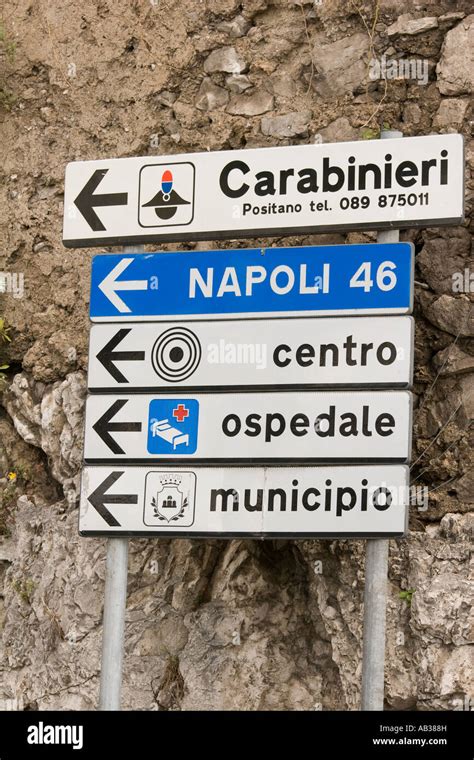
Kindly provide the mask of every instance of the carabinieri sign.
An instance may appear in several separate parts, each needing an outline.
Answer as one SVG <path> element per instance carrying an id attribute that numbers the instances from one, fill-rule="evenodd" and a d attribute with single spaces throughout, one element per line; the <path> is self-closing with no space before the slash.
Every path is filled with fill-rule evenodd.
<path id="1" fill-rule="evenodd" d="M 408 243 L 283 248 L 242 249 L 226 251 L 116 255 L 97 255 L 92 263 L 90 316 L 93 321 L 157 321 L 171 318 L 186 320 L 205 318 L 225 318 L 373 314 L 405 314 L 411 312 L 413 295 L 413 245 Z"/>
<path id="2" fill-rule="evenodd" d="M 114 159 L 70 163 L 66 168 L 63 241 L 66 246 L 75 247 L 106 244 L 249 237 L 363 228 L 407 227 L 459 223 L 463 216 L 463 190 L 464 160 L 462 135 L 447 134 L 394 139 L 214 152 L 180 155 Z"/>

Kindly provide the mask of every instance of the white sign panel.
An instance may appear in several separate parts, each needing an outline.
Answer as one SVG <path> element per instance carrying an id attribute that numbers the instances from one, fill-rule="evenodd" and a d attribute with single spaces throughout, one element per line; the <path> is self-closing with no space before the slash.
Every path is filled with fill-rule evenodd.
<path id="1" fill-rule="evenodd" d="M 241 387 L 255 388 L 262 387 L 373 386 L 409 387 L 412 381 L 414 321 L 412 317 L 396 317 L 336 318 L 227 321 L 203 321 L 185 325 L 176 322 L 160 323 L 95 324 L 91 329 L 89 359 L 89 390 L 97 392 L 108 390 L 139 391 L 169 390 L 175 388 L 199 389 Z"/>
<path id="2" fill-rule="evenodd" d="M 356 467 L 316 468 L 184 468 L 87 467 L 83 473 L 80 513 L 80 535 L 208 536 L 293 537 L 339 537 L 402 536 L 406 530 L 409 470 L 403 466 L 365 466 Z"/>
<path id="3" fill-rule="evenodd" d="M 461 135 L 446 134 L 407 138 L 200 153 L 192 154 L 76 162 L 68 164 L 66 171 L 64 213 L 64 245 L 72 247 L 122 243 L 247 237 L 319 231 L 370 228 L 428 226 L 459 223 L 463 216 L 463 181 L 464 171 L 463 140 Z"/>
<path id="4" fill-rule="evenodd" d="M 93 395 L 88 398 L 86 409 L 85 459 L 88 463 L 167 461 L 236 462 L 333 462 L 388 461 L 404 463 L 409 461 L 411 444 L 411 394 L 407 391 L 373 392 L 289 392 L 176 394 L 118 396 L 112 395 Z"/>

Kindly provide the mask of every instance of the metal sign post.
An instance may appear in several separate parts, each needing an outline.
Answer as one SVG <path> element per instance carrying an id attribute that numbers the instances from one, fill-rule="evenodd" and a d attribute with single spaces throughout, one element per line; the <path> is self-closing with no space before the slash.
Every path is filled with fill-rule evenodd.
<path id="1" fill-rule="evenodd" d="M 108 540 L 107 549 L 106 572 L 104 603 L 102 651 L 100 684 L 99 709 L 105 711 L 119 710 L 121 693 L 126 602 L 128 565 L 128 550 L 129 542 L 128 538 L 113 537 Z M 124 246 L 124 253 L 144 253 L 144 245 Z"/>
<path id="2" fill-rule="evenodd" d="M 122 670 L 124 639 L 124 626 L 126 603 L 128 563 L 128 538 L 113 538 L 108 539 L 107 552 L 103 626 L 102 656 L 99 705 L 99 710 L 119 710 L 122 678 Z"/>
<path id="3" fill-rule="evenodd" d="M 362 686 L 361 695 L 361 709 L 365 711 L 383 710 L 384 704 L 384 675 L 387 589 L 389 540 L 385 539 L 369 539 L 366 546 L 363 634 Z M 399 241 L 399 229 L 380 232 L 377 236 L 377 243 L 395 243 Z M 403 132 L 395 131 L 381 131 L 381 139 L 398 138 L 403 138 Z"/>

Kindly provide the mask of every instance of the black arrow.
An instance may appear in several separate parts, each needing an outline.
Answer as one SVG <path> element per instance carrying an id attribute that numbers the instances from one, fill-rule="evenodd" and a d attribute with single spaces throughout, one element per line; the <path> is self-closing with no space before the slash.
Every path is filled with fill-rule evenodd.
<path id="1" fill-rule="evenodd" d="M 140 432 L 142 429 L 142 424 L 133 422 L 110 422 L 127 403 L 128 399 L 115 401 L 102 417 L 93 425 L 93 429 L 114 454 L 125 454 L 125 452 L 110 434 L 110 432 Z"/>
<path id="2" fill-rule="evenodd" d="M 87 499 L 109 526 L 120 527 L 120 523 L 116 519 L 105 507 L 105 504 L 138 504 L 138 495 L 108 494 L 107 492 L 125 472 L 116 471 L 107 476 L 107 477 Z"/>
<path id="3" fill-rule="evenodd" d="M 119 369 L 115 366 L 114 362 L 121 361 L 143 361 L 145 358 L 145 352 L 137 351 L 113 351 L 131 331 L 131 329 L 120 329 L 116 334 L 100 351 L 97 355 L 97 359 L 118 383 L 127 383 L 129 382 Z"/>
<path id="4" fill-rule="evenodd" d="M 108 169 L 97 169 L 92 175 L 76 198 L 74 203 L 90 226 L 93 231 L 103 231 L 106 229 L 94 210 L 95 207 L 105 207 L 127 205 L 128 199 L 128 193 L 111 193 L 94 195 L 94 192 L 108 171 Z"/>

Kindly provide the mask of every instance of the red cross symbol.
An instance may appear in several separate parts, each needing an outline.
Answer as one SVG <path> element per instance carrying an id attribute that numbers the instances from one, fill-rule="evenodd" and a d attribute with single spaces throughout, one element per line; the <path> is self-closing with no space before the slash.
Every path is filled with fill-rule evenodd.
<path id="1" fill-rule="evenodd" d="M 177 408 L 174 409 L 172 413 L 178 422 L 183 422 L 185 418 L 189 417 L 189 410 L 182 404 L 178 404 Z"/>

